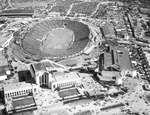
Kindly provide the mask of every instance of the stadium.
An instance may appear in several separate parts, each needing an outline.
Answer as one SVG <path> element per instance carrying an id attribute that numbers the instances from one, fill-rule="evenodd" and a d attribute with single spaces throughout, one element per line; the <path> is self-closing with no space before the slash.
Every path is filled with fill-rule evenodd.
<path id="1" fill-rule="evenodd" d="M 31 58 L 33 56 L 35 56 L 39 58 L 47 58 L 47 57 L 51 59 L 64 59 L 69 57 L 73 57 L 81 54 L 86 46 L 88 45 L 90 33 L 90 30 L 88 26 L 80 22 L 76 21 L 69 20 L 63 19 L 64 20 L 59 19 L 55 19 L 49 20 L 51 19 L 47 19 L 33 25 L 33 26 L 28 29 L 30 30 L 26 32 L 21 42 L 21 47 L 23 51 L 29 54 L 30 54 Z"/>

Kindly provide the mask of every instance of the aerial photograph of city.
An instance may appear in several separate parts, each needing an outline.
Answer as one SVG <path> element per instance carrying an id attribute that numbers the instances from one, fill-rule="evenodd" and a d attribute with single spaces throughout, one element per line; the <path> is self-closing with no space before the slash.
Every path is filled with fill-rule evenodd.
<path id="1" fill-rule="evenodd" d="M 150 0 L 0 0 L 0 115 L 150 115 Z"/>

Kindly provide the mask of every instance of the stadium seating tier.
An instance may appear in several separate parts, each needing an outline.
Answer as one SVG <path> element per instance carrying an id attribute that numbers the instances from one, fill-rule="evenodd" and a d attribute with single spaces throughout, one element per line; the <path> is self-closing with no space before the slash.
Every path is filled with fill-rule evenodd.
<path id="1" fill-rule="evenodd" d="M 22 48 L 27 52 L 30 54 L 34 55 L 38 57 L 52 57 L 50 58 L 56 57 L 61 58 L 71 56 L 75 54 L 77 55 L 87 46 L 89 39 L 90 31 L 87 25 L 84 24 L 80 22 L 68 20 L 45 20 L 43 21 L 38 23 L 32 27 L 31 27 L 29 32 L 27 32 L 25 36 L 23 41 L 22 42 Z M 74 42 L 71 47 L 70 47 L 67 49 L 59 49 L 55 51 L 51 51 L 49 54 L 43 53 L 45 52 L 40 51 L 41 41 L 46 34 L 50 31 L 57 28 L 63 28 L 65 27 L 67 29 L 72 30 L 74 33 L 75 38 Z M 38 56 L 39 55 L 41 56 Z"/>

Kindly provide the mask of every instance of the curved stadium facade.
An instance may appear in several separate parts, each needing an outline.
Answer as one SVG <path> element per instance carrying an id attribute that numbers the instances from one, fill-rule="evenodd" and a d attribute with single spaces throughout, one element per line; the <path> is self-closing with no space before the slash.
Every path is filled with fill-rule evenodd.
<path id="1" fill-rule="evenodd" d="M 25 35 L 22 41 L 22 49 L 28 53 L 32 56 L 33 55 L 41 58 L 44 57 L 48 57 L 51 59 L 59 58 L 61 59 L 69 57 L 73 57 L 82 53 L 84 49 L 87 45 L 89 41 L 90 30 L 87 25 L 84 24 L 80 22 L 68 20 L 62 20 L 58 19 L 56 20 L 45 20 L 38 23 L 32 27 L 31 27 L 29 31 L 25 33 Z M 57 46 L 59 47 L 54 47 Z M 70 35 L 69 33 L 70 31 Z"/>

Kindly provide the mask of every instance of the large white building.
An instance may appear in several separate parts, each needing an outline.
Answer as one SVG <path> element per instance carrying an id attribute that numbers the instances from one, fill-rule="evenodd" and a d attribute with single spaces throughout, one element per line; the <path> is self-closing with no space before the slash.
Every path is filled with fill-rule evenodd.
<path id="1" fill-rule="evenodd" d="M 74 72 L 68 73 L 61 73 L 57 72 L 57 73 L 53 75 L 53 77 L 55 80 L 56 81 L 52 82 L 52 89 L 54 89 L 60 87 L 60 88 L 65 87 L 70 87 L 74 85 L 80 85 L 81 78 L 80 78 L 79 74 Z"/>
<path id="2" fill-rule="evenodd" d="M 4 92 L 4 98 L 6 106 L 6 110 L 8 114 L 24 111 L 32 110 L 37 108 L 36 105 L 33 95 L 36 93 L 38 93 L 39 88 L 38 87 L 36 84 L 32 84 L 24 82 L 19 82 L 21 83 L 6 84 L 8 85 L 3 86 L 3 88 L 2 88 Z"/>
<path id="3" fill-rule="evenodd" d="M 38 86 L 35 84 L 31 84 L 23 82 L 19 82 L 21 83 L 17 83 L 9 84 L 5 85 L 4 88 L 5 100 L 6 102 L 8 98 L 9 99 L 17 97 L 29 95 L 31 92 L 33 94 L 38 92 Z"/>
<path id="4" fill-rule="evenodd" d="M 35 80 L 37 85 L 40 87 L 45 87 L 49 88 L 53 90 L 57 88 L 65 87 L 69 87 L 71 86 L 80 84 L 80 77 L 78 73 L 74 72 L 72 72 L 68 73 L 67 68 L 61 65 L 54 62 L 52 62 L 48 60 L 40 62 L 37 63 L 34 63 L 30 64 L 29 68 L 31 73 L 32 77 L 34 77 Z"/>

